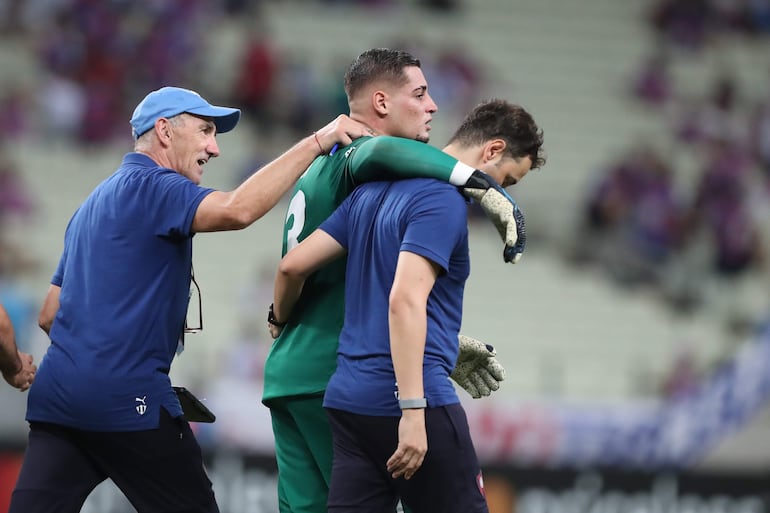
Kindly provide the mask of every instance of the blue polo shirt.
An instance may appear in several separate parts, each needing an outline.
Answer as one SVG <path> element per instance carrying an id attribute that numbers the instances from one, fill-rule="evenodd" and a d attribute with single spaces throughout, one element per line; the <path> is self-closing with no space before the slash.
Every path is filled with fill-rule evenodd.
<path id="1" fill-rule="evenodd" d="M 430 407 L 458 403 L 459 399 L 449 377 L 458 356 L 458 335 L 461 325 L 464 285 L 470 271 L 466 202 L 456 188 L 448 183 L 430 179 L 413 179 L 394 182 L 376 182 L 359 186 L 320 227 L 348 250 L 346 276 L 344 326 L 340 335 L 336 370 L 328 383 L 323 406 L 365 415 L 400 416 L 395 378 L 390 351 L 388 316 L 389 297 L 400 251 L 407 251 L 420 255 L 439 265 L 442 270 L 429 296 L 427 306 L 427 333 L 423 370 L 423 387 Z"/>
<path id="2" fill-rule="evenodd" d="M 61 287 L 60 306 L 50 333 L 51 343 L 40 365 L 28 398 L 27 420 L 49 422 L 92 431 L 124 431 L 153 429 L 158 426 L 161 406 L 175 417 L 183 413 L 172 388 L 168 374 L 184 323 L 190 288 L 192 253 L 191 225 L 198 205 L 213 189 L 200 187 L 175 171 L 160 167 L 146 155 L 129 152 L 118 170 L 95 188 L 71 219 L 65 233 L 63 253 L 51 283 Z"/>

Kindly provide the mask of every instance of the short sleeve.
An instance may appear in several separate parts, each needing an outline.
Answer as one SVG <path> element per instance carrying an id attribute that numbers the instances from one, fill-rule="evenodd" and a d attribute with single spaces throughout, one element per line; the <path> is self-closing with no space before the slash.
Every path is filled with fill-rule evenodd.
<path id="1" fill-rule="evenodd" d="M 401 245 L 401 250 L 412 252 L 429 259 L 447 271 L 449 267 L 450 258 L 460 244 L 464 241 L 467 234 L 467 208 L 463 198 L 454 187 L 447 186 L 436 189 L 429 189 L 419 202 L 415 203 L 410 211 Z"/>
<path id="2" fill-rule="evenodd" d="M 352 200 L 352 196 L 348 196 L 343 202 L 320 226 L 319 228 L 328 234 L 338 242 L 343 248 L 348 249 L 348 219 Z"/>
<path id="3" fill-rule="evenodd" d="M 146 189 L 146 207 L 155 213 L 155 224 L 156 235 L 163 237 L 176 238 L 184 238 L 192 236 L 191 226 L 198 207 L 203 199 L 215 189 L 200 187 L 185 177 L 173 171 L 154 174 L 149 185 Z"/>

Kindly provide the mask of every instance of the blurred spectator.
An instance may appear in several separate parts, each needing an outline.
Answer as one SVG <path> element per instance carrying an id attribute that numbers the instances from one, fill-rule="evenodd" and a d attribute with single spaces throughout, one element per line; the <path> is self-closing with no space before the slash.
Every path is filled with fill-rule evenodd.
<path id="1" fill-rule="evenodd" d="M 618 161 L 611 165 L 592 190 L 587 201 L 584 222 L 578 236 L 575 258 L 580 262 L 595 262 L 607 270 L 614 279 L 625 285 L 657 285 L 661 281 L 670 259 L 681 246 L 683 239 L 684 203 L 675 190 L 671 169 L 654 148 L 644 146 L 630 152 Z"/>
<path id="2" fill-rule="evenodd" d="M 40 85 L 40 93 L 38 97 L 44 139 L 53 141 L 62 140 L 66 142 L 77 141 L 86 106 L 85 89 L 70 78 L 56 74 L 48 74 Z"/>
<path id="3" fill-rule="evenodd" d="M 703 225 L 713 239 L 713 271 L 722 276 L 734 276 L 748 271 L 756 262 L 758 255 L 758 232 L 750 212 L 747 191 L 749 180 L 750 163 L 741 150 L 734 145 L 716 140 L 710 145 L 709 160 L 698 186 L 693 207 L 693 220 L 696 226 Z"/>
<path id="4" fill-rule="evenodd" d="M 654 6 L 650 16 L 651 23 L 668 41 L 682 48 L 696 51 L 701 50 L 708 40 L 711 27 L 711 5 L 709 0 L 659 0 Z"/>
<path id="5" fill-rule="evenodd" d="M 632 92 L 634 97 L 645 104 L 652 107 L 661 107 L 668 103 L 672 96 L 673 88 L 669 65 L 670 65 L 666 47 L 662 46 L 657 49 L 643 61 L 637 71 L 632 84 Z"/>
<path id="6" fill-rule="evenodd" d="M 749 132 L 751 134 L 750 145 L 752 153 L 769 184 L 770 184 L 770 98 L 760 103 L 753 111 L 752 117 L 749 122 L 750 127 Z"/>
<path id="7" fill-rule="evenodd" d="M 0 140 L 11 140 L 20 138 L 28 132 L 30 128 L 28 93 L 21 87 L 10 87 L 4 91 L 0 91 L 0 110 L 3 114 L 3 122 L 0 126 Z"/>
<path id="8" fill-rule="evenodd" d="M 706 236 L 709 246 L 707 270 L 711 275 L 700 282 L 709 306 L 713 308 L 717 316 L 727 322 L 726 326 L 736 333 L 750 329 L 756 320 L 751 292 L 755 274 L 761 264 L 762 242 L 757 214 L 753 211 L 749 195 L 752 181 L 750 161 L 738 147 L 720 141 L 713 141 L 709 147 L 708 161 L 696 190 L 691 217 L 691 234 L 701 230 Z"/>
<path id="9" fill-rule="evenodd" d="M 458 44 L 447 43 L 438 50 L 435 56 L 426 55 L 420 59 L 426 68 L 425 72 L 431 83 L 431 94 L 440 108 L 451 108 L 456 117 L 462 117 L 480 101 L 480 90 L 483 86 L 483 79 L 482 72 L 476 60 L 468 54 L 467 50 Z"/>
<path id="10" fill-rule="evenodd" d="M 243 109 L 248 118 L 253 120 L 264 131 L 268 131 L 273 128 L 274 121 L 271 106 L 274 96 L 273 86 L 278 69 L 278 59 L 269 39 L 263 30 L 254 30 L 246 42 L 234 86 L 233 101 Z"/>
<path id="11" fill-rule="evenodd" d="M 681 398 L 694 392 L 698 387 L 701 377 L 696 361 L 695 356 L 691 348 L 685 347 L 680 350 L 671 363 L 671 366 L 663 380 L 661 387 L 661 393 L 664 398 L 671 399 Z"/>
<path id="12" fill-rule="evenodd" d="M 4 148 L 0 145 L 0 234 L 5 223 L 11 218 L 27 218 L 33 213 L 34 207 L 34 203 L 32 197 L 26 187 L 19 172 L 14 163 L 10 158 Z"/>
<path id="13" fill-rule="evenodd" d="M 133 58 L 150 72 L 145 77 L 146 84 L 153 88 L 161 87 L 176 82 L 187 82 L 189 67 L 193 65 L 203 39 L 200 27 L 202 4 L 196 0 L 175 0 L 157 4 L 158 7 L 150 19 L 143 20 L 150 27 L 139 41 Z"/>
<path id="14" fill-rule="evenodd" d="M 709 97 L 702 101 L 693 99 L 689 104 L 681 105 L 674 122 L 676 126 L 676 133 L 679 140 L 691 144 L 704 143 L 709 144 L 713 140 L 721 140 L 734 144 L 743 145 L 747 144 L 747 123 L 745 117 L 738 108 L 742 99 L 736 77 L 730 72 L 724 71 L 717 78 L 712 85 Z"/>
<path id="15" fill-rule="evenodd" d="M 88 43 L 86 35 L 82 33 L 76 22 L 73 11 L 64 7 L 53 14 L 52 25 L 42 32 L 39 47 L 39 54 L 42 66 L 48 71 L 65 76 L 75 77 L 79 76 L 85 61 L 86 50 Z"/>
<path id="16" fill-rule="evenodd" d="M 315 68 L 305 55 L 296 52 L 282 54 L 281 64 L 275 82 L 282 84 L 275 92 L 272 103 L 272 118 L 278 120 L 279 124 L 290 130 L 292 134 L 305 134 L 312 130 L 315 125 L 321 102 L 317 96 L 319 90 L 321 90 Z"/>
<path id="17" fill-rule="evenodd" d="M 108 83 L 99 81 L 85 83 L 83 90 L 85 101 L 79 132 L 79 139 L 82 144 L 95 145 L 109 143 L 118 134 L 118 130 L 125 125 L 125 120 L 130 118 L 130 113 L 124 111 L 120 89 L 116 89 Z"/>

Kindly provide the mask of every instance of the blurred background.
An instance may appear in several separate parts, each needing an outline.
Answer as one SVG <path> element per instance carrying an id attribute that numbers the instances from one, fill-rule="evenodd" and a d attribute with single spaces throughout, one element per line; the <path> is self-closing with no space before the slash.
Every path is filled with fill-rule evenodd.
<path id="1" fill-rule="evenodd" d="M 49 342 L 35 324 L 38 310 L 61 252 L 64 229 L 71 214 L 96 184 L 113 172 L 132 145 L 128 121 L 135 105 L 151 90 L 169 84 L 195 89 L 211 101 L 244 109 L 238 129 L 219 138 L 222 155 L 206 167 L 204 185 L 230 190 L 251 172 L 347 108 L 341 80 L 346 67 L 359 52 L 372 47 L 399 47 L 420 58 L 438 108 L 431 143 L 441 148 L 466 112 L 482 99 L 500 97 L 525 105 L 544 131 L 548 163 L 510 191 L 527 215 L 528 245 L 523 260 L 515 266 L 504 264 L 498 235 L 477 210 L 471 212 L 472 275 L 467 283 L 463 332 L 495 345 L 508 376 L 493 397 L 477 401 L 460 391 L 484 470 L 491 513 L 643 512 L 770 512 L 770 293 L 770 0 L 210 0 L 0 0 L 0 299 L 12 316 L 20 349 L 42 358 Z M 172 380 L 203 398 L 219 419 L 212 425 L 196 425 L 223 513 L 277 511 L 273 443 L 268 410 L 260 404 L 263 361 L 271 343 L 263 322 L 271 299 L 286 202 L 245 231 L 196 236 L 194 263 L 201 290 L 205 331 L 191 338 L 172 368 Z M 26 443 L 25 394 L 0 386 L 0 512 L 5 511 Z M 109 482 L 91 495 L 83 511 L 106 513 L 134 511 Z"/>

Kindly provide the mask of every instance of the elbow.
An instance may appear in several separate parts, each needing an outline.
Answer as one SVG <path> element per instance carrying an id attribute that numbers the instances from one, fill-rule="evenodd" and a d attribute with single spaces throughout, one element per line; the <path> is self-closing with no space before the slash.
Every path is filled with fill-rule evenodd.
<path id="1" fill-rule="evenodd" d="M 257 218 L 253 219 L 241 212 L 236 212 L 234 216 L 229 220 L 229 229 L 233 231 L 238 230 L 244 229 L 252 224 Z"/>
<path id="2" fill-rule="evenodd" d="M 306 274 L 288 254 L 280 262 L 278 266 L 278 273 L 284 278 L 290 281 L 296 281 L 305 280 Z"/>
<path id="3" fill-rule="evenodd" d="M 266 214 L 266 210 L 260 205 L 252 205 L 246 204 L 233 194 L 231 194 L 220 213 L 220 222 L 226 230 L 241 230 L 249 226 Z"/>
<path id="4" fill-rule="evenodd" d="M 45 317 L 42 314 L 38 319 L 38 326 L 47 334 L 49 333 L 52 325 L 52 319 Z"/>
<path id="5" fill-rule="evenodd" d="M 50 305 L 46 305 L 41 310 L 38 316 L 38 326 L 47 334 L 49 334 L 54 321 L 57 310 L 51 310 Z"/>
<path id="6" fill-rule="evenodd" d="M 260 217 L 263 215 L 261 214 L 255 215 L 254 213 L 249 211 L 248 209 L 231 205 L 226 211 L 223 220 L 227 230 L 241 230 L 249 226 Z"/>
<path id="7" fill-rule="evenodd" d="M 402 318 L 418 311 L 421 305 L 412 296 L 405 292 L 393 290 L 389 297 L 389 316 L 395 318 Z M 422 307 L 424 311 L 426 305 L 422 303 Z"/>

